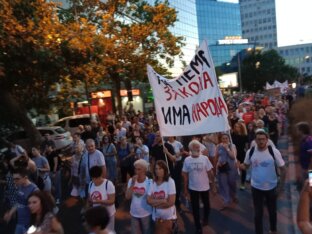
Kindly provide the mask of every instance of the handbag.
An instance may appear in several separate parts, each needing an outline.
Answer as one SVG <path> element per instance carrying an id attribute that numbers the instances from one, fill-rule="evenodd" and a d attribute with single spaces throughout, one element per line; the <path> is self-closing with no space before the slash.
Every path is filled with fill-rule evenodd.
<path id="1" fill-rule="evenodd" d="M 230 171 L 230 167 L 228 162 L 225 162 L 224 164 L 218 167 L 220 173 L 228 173 L 226 172 Z"/>

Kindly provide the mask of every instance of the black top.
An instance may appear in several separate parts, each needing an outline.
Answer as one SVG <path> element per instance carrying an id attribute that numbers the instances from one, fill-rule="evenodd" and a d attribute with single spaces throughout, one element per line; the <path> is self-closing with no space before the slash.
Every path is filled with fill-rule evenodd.
<path id="1" fill-rule="evenodd" d="M 52 151 L 52 152 L 48 154 L 49 153 L 46 153 L 46 157 L 48 161 L 50 167 L 50 171 L 53 172 L 54 168 L 54 158 L 57 158 L 58 161 L 58 165 L 57 170 L 58 170 L 60 166 L 59 161 L 58 153 L 56 151 Z"/>
<path id="2" fill-rule="evenodd" d="M 162 160 L 166 162 L 166 157 L 163 151 L 163 144 L 159 145 L 159 144 L 156 145 L 151 147 L 151 151 L 150 152 L 151 156 L 156 160 L 154 161 L 161 160 Z M 165 145 L 165 146 L 168 150 L 170 154 L 174 155 L 175 154 L 173 146 L 166 142 Z M 171 161 L 170 160 L 168 156 L 168 163 L 170 172 L 172 175 L 173 167 L 173 162 Z"/>
<path id="3" fill-rule="evenodd" d="M 248 142 L 248 136 L 243 135 L 239 135 L 234 133 L 232 135 L 232 140 L 236 147 L 237 151 L 237 158 L 240 162 L 244 161 L 245 155 L 245 147 Z"/>

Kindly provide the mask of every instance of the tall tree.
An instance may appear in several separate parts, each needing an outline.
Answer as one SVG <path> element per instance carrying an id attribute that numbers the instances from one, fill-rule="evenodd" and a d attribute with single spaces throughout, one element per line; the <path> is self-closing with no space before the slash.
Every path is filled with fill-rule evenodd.
<path id="1" fill-rule="evenodd" d="M 172 34 L 169 29 L 177 21 L 175 9 L 169 7 L 168 1 L 159 2 L 155 1 L 155 6 L 149 5 L 146 1 L 136 0 L 109 0 L 105 1 L 93 0 L 87 0 L 83 1 L 75 0 L 71 0 L 71 7 L 63 12 L 63 20 L 76 20 L 82 18 L 86 19 L 97 27 L 99 35 L 102 35 L 110 41 L 110 47 L 103 56 L 106 57 L 107 77 L 114 86 L 117 99 L 119 113 L 121 113 L 121 100 L 119 92 L 123 81 L 127 89 L 131 89 L 131 80 L 142 80 L 146 78 L 146 64 L 150 64 L 156 68 L 159 72 L 165 73 L 168 67 L 173 65 L 174 56 L 181 55 L 182 37 L 177 37 Z"/>
<path id="2" fill-rule="evenodd" d="M 283 82 L 287 80 L 290 82 L 298 77 L 297 69 L 291 66 L 285 64 L 285 60 L 274 50 L 263 51 L 265 52 L 257 51 L 253 51 L 243 59 L 241 68 L 242 74 L 242 81 L 244 90 L 251 91 L 256 91 L 263 90 L 263 87 L 265 87 L 266 82 L 272 83 L 276 80 L 280 82 Z"/>
<path id="3" fill-rule="evenodd" d="M 61 23 L 57 14 L 57 9 L 55 4 L 42 0 L 30 0 L 26 1 L 12 0 L 8 1 L 4 0 L 0 0 L 0 88 L 0 102 L 1 106 L 6 112 L 7 120 L 14 121 L 24 128 L 34 143 L 38 143 L 41 137 L 31 121 L 27 116 L 27 113 L 32 107 L 41 112 L 48 110 L 51 103 L 51 92 L 55 86 L 56 82 L 64 82 L 70 80 L 74 86 L 73 81 L 77 81 L 81 80 L 86 76 L 96 79 L 96 75 L 100 74 L 104 74 L 102 65 L 100 70 L 96 64 L 100 62 L 96 60 L 106 47 L 104 46 L 105 38 L 98 39 L 95 26 L 90 24 L 84 19 L 65 25 Z M 92 45 L 97 45 L 98 53 L 94 52 L 96 47 Z M 94 55 L 91 60 L 89 54 Z"/>

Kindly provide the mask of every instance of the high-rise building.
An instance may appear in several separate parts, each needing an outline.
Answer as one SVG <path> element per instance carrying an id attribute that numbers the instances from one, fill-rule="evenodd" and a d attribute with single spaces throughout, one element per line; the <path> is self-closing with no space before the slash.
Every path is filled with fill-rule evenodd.
<path id="1" fill-rule="evenodd" d="M 230 63 L 233 57 L 243 50 L 254 46 L 247 41 L 249 40 L 243 39 L 242 35 L 240 13 L 240 7 L 238 2 L 226 0 L 196 0 L 196 10 L 198 26 L 199 41 L 207 40 L 208 42 L 215 66 L 219 66 L 223 64 Z"/>
<path id="2" fill-rule="evenodd" d="M 301 75 L 306 75 L 311 76 L 312 74 L 312 44 L 310 43 L 308 44 L 304 44 L 288 46 L 278 47 L 277 50 L 280 55 L 285 59 L 285 63 L 292 66 L 297 68 Z"/>
<path id="3" fill-rule="evenodd" d="M 183 55 L 182 60 L 187 64 L 189 63 L 194 55 L 195 51 L 199 44 L 198 35 L 198 28 L 196 12 L 196 0 L 170 0 L 169 3 L 170 7 L 174 8 L 177 12 L 177 20 L 175 23 L 174 27 L 171 28 L 171 32 L 176 36 L 183 36 L 185 40 L 184 41 L 185 45 L 182 49 Z M 180 75 L 184 66 L 180 58 L 176 57 L 175 59 L 174 68 L 170 69 L 174 76 Z M 152 5 L 155 3 L 155 0 L 146 0 Z"/>
<path id="4" fill-rule="evenodd" d="M 239 0 L 241 17 L 242 31 L 243 38 L 247 38 L 250 42 L 262 47 L 271 49 L 277 47 L 277 36 L 276 15 L 275 0 Z"/>

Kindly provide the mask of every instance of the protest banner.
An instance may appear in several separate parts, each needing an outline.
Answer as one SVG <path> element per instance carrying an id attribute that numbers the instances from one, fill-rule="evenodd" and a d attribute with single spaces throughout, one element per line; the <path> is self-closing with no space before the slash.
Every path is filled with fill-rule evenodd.
<path id="1" fill-rule="evenodd" d="M 148 78 L 153 92 L 157 118 L 162 136 L 183 136 L 227 131 L 230 129 L 227 117 L 228 111 L 217 81 L 214 65 L 205 40 L 196 51 L 195 55 L 188 66 L 186 67 L 181 75 L 174 79 L 167 79 L 156 73 L 151 66 L 147 65 Z"/>

